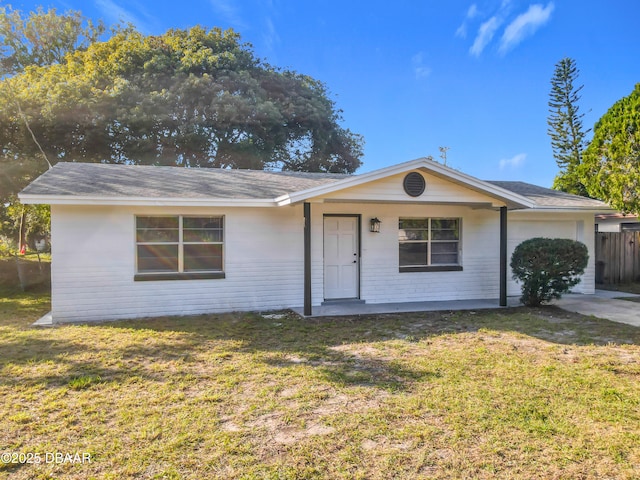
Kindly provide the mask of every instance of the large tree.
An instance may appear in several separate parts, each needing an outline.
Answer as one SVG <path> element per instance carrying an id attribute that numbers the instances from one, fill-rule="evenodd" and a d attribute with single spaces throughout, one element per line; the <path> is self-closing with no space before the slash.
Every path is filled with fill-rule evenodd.
<path id="1" fill-rule="evenodd" d="M 80 12 L 70 10 L 59 15 L 55 9 L 44 10 L 40 8 L 26 15 L 10 6 L 0 7 L 0 78 L 4 79 L 23 72 L 28 67 L 49 65 L 62 62 L 68 53 L 86 48 L 104 33 L 105 27 L 101 22 L 95 23 L 84 17 Z M 1 143 L 0 184 L 0 236 L 13 237 L 18 229 L 24 233 L 20 235 L 20 244 L 23 240 L 23 234 L 31 230 L 34 235 L 42 234 L 48 222 L 48 213 L 45 209 L 36 207 L 22 208 L 17 202 L 14 194 L 36 174 L 46 168 L 48 161 L 39 151 L 34 155 L 26 155 L 15 151 L 12 158 L 5 145 Z M 0 111 L 2 116 L 13 116 L 14 121 L 11 127 L 5 121 L 4 126 L 22 131 L 24 143 L 31 143 L 30 151 L 38 147 L 38 139 L 30 130 L 29 120 L 23 112 L 19 98 L 7 81 L 0 93 Z"/>
<path id="2" fill-rule="evenodd" d="M 196 27 L 189 30 L 172 30 L 161 36 L 147 36 L 131 31 L 120 32 L 106 42 L 95 43 L 86 50 L 69 55 L 61 64 L 28 69 L 22 74 L 6 80 L 0 86 L 14 92 L 49 158 L 54 160 L 175 165 L 196 167 L 265 168 L 352 173 L 360 164 L 363 139 L 340 126 L 340 114 L 322 82 L 305 75 L 275 69 L 257 59 L 236 32 Z M 15 112 L 9 108 L 0 118 L 0 140 L 6 160 L 36 154 L 33 142 L 25 141 L 26 133 Z"/>
<path id="3" fill-rule="evenodd" d="M 28 68 L 23 72 L 0 82 L 0 98 L 15 99 L 0 104 L 0 171 L 6 172 L 5 184 L 14 192 L 47 167 L 43 161 L 36 168 L 19 166 L 42 155 L 24 121 L 25 117 L 50 162 L 70 161 L 174 165 L 178 166 L 268 169 L 352 173 L 359 167 L 362 154 L 362 138 L 341 126 L 341 115 L 323 83 L 306 75 L 276 69 L 256 58 L 248 44 L 241 43 L 240 36 L 234 31 L 196 27 L 188 30 L 171 30 L 160 36 L 146 36 L 131 29 L 118 31 L 107 41 L 93 43 L 84 50 L 76 51 L 55 64 Z"/>
<path id="4" fill-rule="evenodd" d="M 61 14 L 55 9 L 43 10 L 40 6 L 36 11 L 25 14 L 19 10 L 15 10 L 10 6 L 0 7 L 0 78 L 4 79 L 3 87 L 0 91 L 0 111 L 3 117 L 12 116 L 14 120 L 12 128 L 18 128 L 24 136 L 23 142 L 32 144 L 30 150 L 37 147 L 37 138 L 29 132 L 29 120 L 23 113 L 19 97 L 11 87 L 11 83 L 7 79 L 12 76 L 23 73 L 27 67 L 53 65 L 64 61 L 66 55 L 72 52 L 85 49 L 91 44 L 97 41 L 106 30 L 102 22 L 95 23 L 82 15 L 79 11 L 69 10 Z M 7 195 L 22 187 L 33 175 L 32 171 L 40 170 L 46 166 L 46 161 L 41 154 L 27 156 L 14 152 L 13 162 L 7 163 L 3 162 L 0 177 L 0 202 L 5 203 Z M 3 153 L 7 151 L 2 143 Z M 2 155 L 4 161 L 8 155 Z"/>
<path id="5" fill-rule="evenodd" d="M 603 115 L 595 125 L 593 139 L 584 153 L 583 164 L 580 169 L 580 175 L 590 195 L 605 200 L 613 207 L 625 212 L 640 213 L 640 82 L 630 94 L 617 102 Z"/>
<path id="6" fill-rule="evenodd" d="M 549 96 L 548 134 L 550 135 L 553 153 L 560 171 L 554 181 L 553 188 L 570 193 L 586 196 L 587 192 L 579 177 L 577 170 L 582 161 L 582 155 L 587 143 L 585 138 L 588 131 L 584 131 L 582 121 L 584 114 L 579 113 L 579 105 L 580 95 L 583 85 L 575 86 L 579 73 L 574 59 L 566 57 L 557 63 L 551 82 L 551 90 Z"/>

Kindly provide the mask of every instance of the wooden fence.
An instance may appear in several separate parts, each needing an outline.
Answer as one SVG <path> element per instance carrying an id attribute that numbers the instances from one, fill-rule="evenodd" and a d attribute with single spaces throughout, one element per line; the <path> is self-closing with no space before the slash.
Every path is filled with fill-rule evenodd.
<path id="1" fill-rule="evenodd" d="M 596 283 L 609 284 L 615 284 L 635 282 L 640 281 L 640 231 L 623 231 L 621 232 L 597 232 L 595 244 L 596 266 Z"/>

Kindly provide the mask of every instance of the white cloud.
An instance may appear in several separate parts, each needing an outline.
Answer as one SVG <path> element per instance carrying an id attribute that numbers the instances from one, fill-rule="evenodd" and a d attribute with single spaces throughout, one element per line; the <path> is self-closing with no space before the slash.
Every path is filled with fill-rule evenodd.
<path id="1" fill-rule="evenodd" d="M 467 27 L 466 23 L 462 23 L 458 28 L 455 33 L 455 36 L 463 39 L 467 37 Z"/>
<path id="2" fill-rule="evenodd" d="M 276 44 L 280 42 L 280 38 L 271 17 L 265 17 L 265 31 L 263 35 L 263 39 L 265 44 L 268 51 L 272 51 Z"/>
<path id="3" fill-rule="evenodd" d="M 469 51 L 474 56 L 479 56 L 492 39 L 496 31 L 502 23 L 502 20 L 497 16 L 493 16 L 488 20 L 481 24 L 474 42 Z"/>
<path id="4" fill-rule="evenodd" d="M 424 55 L 422 51 L 413 56 L 411 60 L 414 72 L 416 79 L 426 78 L 431 74 L 432 70 L 428 66 L 424 65 Z"/>
<path id="5" fill-rule="evenodd" d="M 96 7 L 103 13 L 103 15 L 112 22 L 121 22 L 130 23 L 134 25 L 143 32 L 152 30 L 151 29 L 148 24 L 130 10 L 129 11 L 112 0 L 95 0 Z"/>
<path id="6" fill-rule="evenodd" d="M 499 162 L 499 166 L 500 170 L 507 168 L 519 168 L 525 163 L 527 154 L 523 153 L 520 153 L 509 159 L 501 159 Z"/>
<path id="7" fill-rule="evenodd" d="M 455 33 L 455 37 L 466 38 L 467 34 L 467 23 L 478 15 L 478 9 L 476 4 L 474 2 L 468 9 L 464 20 L 462 24 L 458 28 Z"/>
<path id="8" fill-rule="evenodd" d="M 554 5 L 551 1 L 545 8 L 540 4 L 536 4 L 530 5 L 528 10 L 524 13 L 516 17 L 506 28 L 501 39 L 499 50 L 500 54 L 504 54 L 516 46 L 527 37 L 532 35 L 542 26 L 548 22 L 554 9 Z"/>
<path id="9" fill-rule="evenodd" d="M 237 29 L 244 30 L 248 28 L 247 24 L 244 21 L 231 0 L 210 0 L 210 3 L 216 13 L 225 21 Z"/>
<path id="10" fill-rule="evenodd" d="M 428 67 L 420 66 L 419 67 L 415 67 L 414 71 L 417 79 L 421 78 L 425 78 L 429 76 L 432 72 L 432 69 Z"/>

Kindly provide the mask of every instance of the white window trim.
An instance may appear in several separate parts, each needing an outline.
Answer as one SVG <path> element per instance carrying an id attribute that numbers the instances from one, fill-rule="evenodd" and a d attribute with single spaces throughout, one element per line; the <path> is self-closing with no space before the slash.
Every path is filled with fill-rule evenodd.
<path id="1" fill-rule="evenodd" d="M 135 269 L 134 280 L 193 279 L 220 278 L 225 278 L 225 216 L 221 215 L 191 214 L 193 215 L 171 214 L 136 214 L 134 217 L 134 247 Z M 177 245 L 178 249 L 178 271 L 173 271 L 159 272 L 140 271 L 138 265 L 138 245 Z M 142 217 L 153 217 L 157 218 L 178 217 L 178 242 L 137 242 L 137 219 Z M 184 245 L 221 245 L 222 258 L 221 261 L 222 268 L 220 270 L 184 271 Z M 222 240 L 218 242 L 184 242 L 184 235 L 183 222 L 184 218 L 205 218 L 207 217 L 221 219 L 222 227 Z"/>
<path id="2" fill-rule="evenodd" d="M 427 244 L 427 261 L 426 265 L 400 265 L 400 260 L 398 257 L 398 264 L 401 272 L 420 271 L 453 271 L 462 270 L 462 217 L 398 217 L 398 223 L 402 220 L 427 220 L 427 240 L 398 240 L 398 245 L 402 244 L 413 243 Z M 457 220 L 458 224 L 458 239 L 455 241 L 458 245 L 457 253 L 458 259 L 457 263 L 443 264 L 432 264 L 432 253 L 431 248 L 433 243 L 453 243 L 453 240 L 432 240 L 432 220 Z"/>

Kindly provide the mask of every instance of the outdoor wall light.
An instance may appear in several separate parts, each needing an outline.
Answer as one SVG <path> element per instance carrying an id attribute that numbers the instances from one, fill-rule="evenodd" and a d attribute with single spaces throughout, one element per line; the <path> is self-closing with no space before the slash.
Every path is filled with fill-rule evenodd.
<path id="1" fill-rule="evenodd" d="M 376 233 L 380 233 L 380 228 L 381 222 L 377 217 L 370 219 L 370 232 Z"/>

